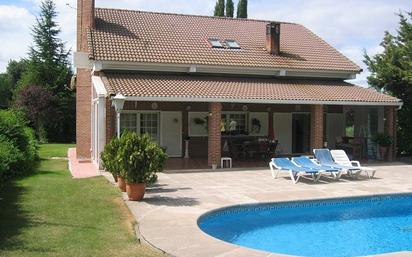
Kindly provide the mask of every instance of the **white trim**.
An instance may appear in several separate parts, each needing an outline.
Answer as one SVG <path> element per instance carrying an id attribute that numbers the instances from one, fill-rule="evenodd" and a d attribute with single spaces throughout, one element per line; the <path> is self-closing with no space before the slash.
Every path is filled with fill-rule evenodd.
<path id="1" fill-rule="evenodd" d="M 102 80 L 99 76 L 92 76 L 92 83 L 96 92 L 97 96 L 100 97 L 105 97 L 107 96 L 107 92 L 104 86 L 104 84 Z"/>
<path id="2" fill-rule="evenodd" d="M 295 100 L 281 100 L 259 99 L 252 99 L 230 98 L 219 98 L 197 97 L 148 97 L 130 96 L 126 96 L 126 101 L 144 101 L 183 102 L 208 102 L 241 103 L 245 103 L 268 104 L 293 104 L 312 105 L 316 104 L 323 105 L 338 105 L 361 106 L 401 106 L 404 104 L 400 101 L 396 102 L 367 102 L 345 101 L 335 101 Z"/>
<path id="3" fill-rule="evenodd" d="M 148 71 L 169 72 L 196 73 L 205 73 L 228 74 L 251 75 L 274 76 L 305 77 L 339 78 L 346 79 L 353 79 L 360 71 L 325 70 L 305 69 L 282 68 L 282 67 L 277 68 L 259 67 L 245 67 L 225 65 L 212 65 L 190 64 L 153 63 L 135 62 L 104 61 L 103 61 L 94 61 L 95 71 L 104 70 L 119 70 Z"/>

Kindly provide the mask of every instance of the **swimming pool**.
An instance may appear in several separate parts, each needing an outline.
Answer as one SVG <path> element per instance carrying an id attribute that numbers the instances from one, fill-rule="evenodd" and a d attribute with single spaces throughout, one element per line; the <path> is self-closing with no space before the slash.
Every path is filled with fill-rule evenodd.
<path id="1" fill-rule="evenodd" d="M 235 244 L 255 249 L 277 253 L 302 256 L 323 257 L 337 257 L 360 256 L 412 250 L 412 194 L 398 194 L 393 195 L 304 201 L 262 204 L 231 207 L 214 211 L 201 216 L 198 221 L 199 227 L 208 234 L 219 239 Z"/>

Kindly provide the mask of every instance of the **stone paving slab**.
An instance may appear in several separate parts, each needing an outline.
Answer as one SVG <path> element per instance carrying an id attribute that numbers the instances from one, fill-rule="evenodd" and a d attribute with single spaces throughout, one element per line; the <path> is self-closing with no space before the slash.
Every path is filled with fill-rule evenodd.
<path id="1" fill-rule="evenodd" d="M 140 202 L 125 201 L 139 223 L 139 229 L 141 238 L 153 246 L 171 256 L 188 257 L 198 256 L 205 257 L 216 257 L 249 256 L 264 257 L 287 256 L 247 248 L 221 241 L 206 234 L 197 226 L 197 219 L 203 214 L 214 209 L 241 204 L 313 199 L 374 195 L 379 194 L 412 192 L 412 166 L 399 163 L 385 166 L 379 165 L 374 179 L 368 179 L 364 177 L 354 179 L 343 177 L 339 182 L 324 177 L 317 183 L 302 178 L 298 184 L 293 184 L 288 175 L 284 173 L 277 179 L 272 179 L 269 169 L 219 171 L 199 173 L 185 173 L 159 174 L 158 182 L 152 187 L 148 188 L 144 200 Z M 402 252 L 380 255 L 378 256 L 412 256 L 412 252 Z"/>

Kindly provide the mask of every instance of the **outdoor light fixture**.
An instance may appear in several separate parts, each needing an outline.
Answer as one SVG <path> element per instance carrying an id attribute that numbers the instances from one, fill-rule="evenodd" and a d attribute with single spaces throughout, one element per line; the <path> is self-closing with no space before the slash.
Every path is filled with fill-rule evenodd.
<path id="1" fill-rule="evenodd" d="M 117 94 L 112 99 L 112 106 L 116 107 L 115 108 L 117 119 L 117 136 L 120 137 L 120 111 L 123 110 L 124 104 L 126 100 L 126 97 L 119 93 Z"/>

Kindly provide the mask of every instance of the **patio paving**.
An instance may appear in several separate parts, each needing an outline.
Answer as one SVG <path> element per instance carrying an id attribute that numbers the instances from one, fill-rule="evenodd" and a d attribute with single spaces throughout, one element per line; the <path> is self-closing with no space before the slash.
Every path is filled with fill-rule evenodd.
<path id="1" fill-rule="evenodd" d="M 201 231 L 197 225 L 197 220 L 199 216 L 213 209 L 234 205 L 252 203 L 313 199 L 395 193 L 412 192 L 412 165 L 401 163 L 392 163 L 388 165 L 376 166 L 377 170 L 375 178 L 370 180 L 364 177 L 357 179 L 348 179 L 344 177 L 338 182 L 324 177 L 317 183 L 303 179 L 297 184 L 293 184 L 286 173 L 282 173 L 278 179 L 272 179 L 269 169 L 242 170 L 184 173 L 165 173 L 159 174 L 159 179 L 157 184 L 147 190 L 145 198 L 142 202 L 126 202 L 139 223 L 138 231 L 141 239 L 158 249 L 172 256 L 200 256 L 204 257 L 227 256 L 285 256 L 251 249 L 224 242 L 210 236 Z M 403 252 L 387 255 L 388 256 L 411 256 L 412 252 L 407 253 Z"/>

